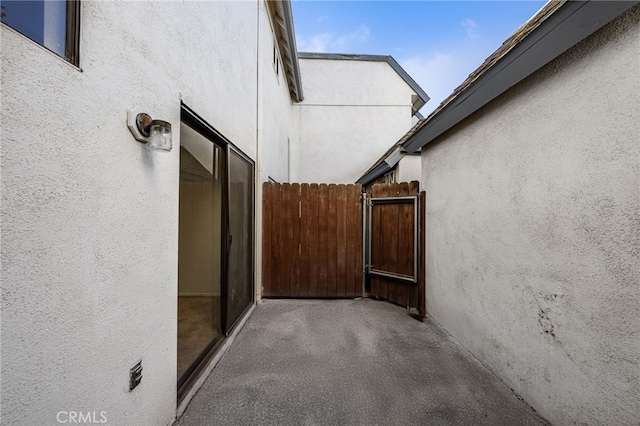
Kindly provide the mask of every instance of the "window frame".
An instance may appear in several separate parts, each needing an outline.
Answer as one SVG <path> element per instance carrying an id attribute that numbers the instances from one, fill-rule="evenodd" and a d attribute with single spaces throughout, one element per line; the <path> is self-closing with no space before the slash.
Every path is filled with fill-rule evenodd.
<path id="1" fill-rule="evenodd" d="M 67 0 L 66 30 L 65 51 L 65 59 L 69 62 L 76 66 L 79 66 L 80 34 L 81 4 L 81 0 Z"/>
<path id="2" fill-rule="evenodd" d="M 279 82 L 280 73 L 281 65 L 280 67 L 281 61 L 281 57 L 277 42 L 274 37 L 273 56 L 273 60 L 272 64 L 278 81 Z"/>
<path id="3" fill-rule="evenodd" d="M 48 47 L 42 42 L 36 40 L 29 35 L 3 21 L 2 24 L 41 47 L 52 53 L 57 57 L 61 58 L 79 68 L 80 32 L 81 8 L 81 0 L 66 0 L 65 27 L 65 39 L 64 56 Z"/>

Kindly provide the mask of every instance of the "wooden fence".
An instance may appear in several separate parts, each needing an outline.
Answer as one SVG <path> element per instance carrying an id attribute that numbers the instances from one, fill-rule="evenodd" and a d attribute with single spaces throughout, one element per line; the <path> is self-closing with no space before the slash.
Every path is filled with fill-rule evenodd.
<path id="1" fill-rule="evenodd" d="M 320 298 L 351 298 L 362 296 L 362 214 L 360 185 L 310 184 L 290 184 L 264 183 L 263 190 L 263 297 Z"/>

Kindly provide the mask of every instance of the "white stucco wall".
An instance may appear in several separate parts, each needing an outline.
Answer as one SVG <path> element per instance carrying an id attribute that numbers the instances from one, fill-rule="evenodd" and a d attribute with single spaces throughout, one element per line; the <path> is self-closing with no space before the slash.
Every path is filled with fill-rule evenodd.
<path id="1" fill-rule="evenodd" d="M 180 99 L 253 159 L 257 158 L 257 104 L 258 4 L 254 2 L 82 2 L 80 71 L 2 24 L 2 45 L 2 160 L 2 358 L 2 424 L 55 424 L 58 411 L 105 412 L 109 424 L 164 425 L 172 423 L 176 406 L 176 317 Z M 173 124 L 173 151 L 152 150 L 134 140 L 126 125 L 126 109 L 138 104 L 154 116 Z M 143 367 L 143 382 L 130 393 L 128 389 L 128 370 L 141 359 Z"/>
<path id="2" fill-rule="evenodd" d="M 305 97 L 304 101 L 293 106 L 298 119 L 299 135 L 298 142 L 292 148 L 293 166 L 291 180 L 301 182 L 353 183 L 395 142 L 409 130 L 412 122 L 411 97 L 415 93 L 386 62 L 318 59 L 300 59 L 300 65 Z"/>
<path id="3" fill-rule="evenodd" d="M 277 74 L 272 64 L 273 47 L 275 42 L 271 23 L 266 13 L 262 15 L 260 29 L 261 63 L 263 67 L 261 71 L 260 134 L 262 145 L 262 170 L 265 175 L 263 181 L 267 181 L 269 177 L 279 182 L 287 182 L 289 178 L 289 141 L 294 145 L 295 139 L 292 121 L 292 104 L 284 70 L 281 62 L 279 68 L 279 74 Z"/>
<path id="4" fill-rule="evenodd" d="M 553 424 L 637 424 L 640 414 L 640 283 L 640 235 L 637 230 L 640 219 L 640 8 L 636 7 L 499 98 L 423 149 L 423 182 L 427 195 L 427 307 L 430 314 L 467 348 Z"/>
<path id="5" fill-rule="evenodd" d="M 397 166 L 398 182 L 403 182 L 420 181 L 421 177 L 422 167 L 421 156 L 417 155 L 405 155 L 400 161 Z"/>
<path id="6" fill-rule="evenodd" d="M 256 221 L 255 244 L 256 251 L 255 262 L 255 284 L 256 299 L 260 299 L 262 292 L 262 233 L 261 229 L 262 219 L 262 183 L 267 182 L 270 178 L 279 182 L 288 182 L 290 178 L 290 151 L 289 146 L 297 143 L 297 133 L 292 108 L 292 103 L 285 76 L 285 72 L 281 61 L 278 75 L 273 66 L 273 52 L 275 41 L 272 22 L 269 18 L 266 5 L 260 0 L 259 42 L 260 56 L 258 76 L 260 96 L 259 100 L 258 123 L 259 152 L 256 167 L 256 204 L 255 215 Z"/>

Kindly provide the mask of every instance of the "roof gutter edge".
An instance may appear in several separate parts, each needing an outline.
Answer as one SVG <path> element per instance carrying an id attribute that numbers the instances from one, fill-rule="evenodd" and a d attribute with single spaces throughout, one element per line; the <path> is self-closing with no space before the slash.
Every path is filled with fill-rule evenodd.
<path id="1" fill-rule="evenodd" d="M 386 162 L 383 162 L 375 168 L 370 172 L 359 179 L 355 182 L 364 186 L 368 184 L 380 176 L 384 175 L 386 173 L 392 169 Z"/>
<path id="2" fill-rule="evenodd" d="M 406 154 L 402 150 L 399 145 L 395 150 L 388 155 L 381 163 L 372 170 L 361 177 L 356 183 L 361 183 L 359 184 L 365 185 L 383 175 L 394 168 L 402 159 Z"/>
<path id="3" fill-rule="evenodd" d="M 388 56 L 387 62 L 416 93 L 419 99 L 414 103 L 414 107 L 415 113 L 430 100 L 429 96 L 392 56 Z"/>
<path id="4" fill-rule="evenodd" d="M 303 91 L 298 59 L 298 54 L 293 21 L 293 17 L 290 0 L 282 0 L 285 24 L 287 28 L 287 40 L 290 46 L 292 54 L 293 77 L 296 87 L 296 98 L 298 102 L 302 102 L 304 99 Z"/>

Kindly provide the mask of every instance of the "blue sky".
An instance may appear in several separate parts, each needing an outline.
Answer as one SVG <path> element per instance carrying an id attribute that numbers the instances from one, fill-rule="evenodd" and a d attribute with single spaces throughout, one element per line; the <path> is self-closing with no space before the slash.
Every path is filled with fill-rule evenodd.
<path id="1" fill-rule="evenodd" d="M 298 50 L 308 52 L 376 54 L 391 54 L 432 98 L 421 111 L 425 116 L 439 105 L 452 91 L 520 26 L 544 5 L 544 1 L 336 1 L 293 0 L 292 5 Z"/>

